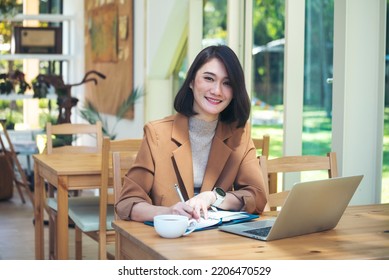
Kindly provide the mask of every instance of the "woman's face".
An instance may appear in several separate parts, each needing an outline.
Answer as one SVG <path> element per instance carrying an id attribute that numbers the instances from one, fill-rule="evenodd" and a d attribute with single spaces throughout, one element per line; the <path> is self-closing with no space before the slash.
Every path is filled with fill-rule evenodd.
<path id="1" fill-rule="evenodd" d="M 233 93 L 227 73 L 224 64 L 217 59 L 213 58 L 202 66 L 197 72 L 194 79 L 189 85 L 193 92 L 194 98 L 193 110 L 197 113 L 196 117 L 206 121 L 212 121 L 217 119 L 219 115 L 230 103 L 233 97 Z"/>

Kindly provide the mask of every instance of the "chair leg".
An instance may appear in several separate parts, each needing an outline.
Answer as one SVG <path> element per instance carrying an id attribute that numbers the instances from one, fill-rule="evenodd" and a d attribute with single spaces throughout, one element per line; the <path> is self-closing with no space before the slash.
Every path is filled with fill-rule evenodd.
<path id="1" fill-rule="evenodd" d="M 116 260 L 120 260 L 121 259 L 120 248 L 121 248 L 120 243 L 120 234 L 117 233 L 119 232 L 115 232 L 115 258 Z"/>
<path id="2" fill-rule="evenodd" d="M 15 186 L 17 190 L 23 204 L 27 203 L 26 202 L 20 186 L 18 183 L 14 183 Z"/>
<path id="3" fill-rule="evenodd" d="M 82 258 L 82 232 L 76 225 L 75 228 L 75 256 L 76 260 L 81 260 Z"/>
<path id="4" fill-rule="evenodd" d="M 53 212 L 55 211 L 51 211 L 51 212 L 49 215 L 49 259 L 57 259 L 56 248 L 56 244 L 55 240 L 57 231 L 56 228 L 56 213 Z"/>
<path id="5" fill-rule="evenodd" d="M 30 189 L 30 185 L 28 181 L 25 173 L 18 159 L 16 154 L 14 152 L 12 147 L 12 151 L 11 155 L 13 155 L 12 160 L 13 161 L 15 166 L 14 169 L 14 179 L 18 189 L 21 189 L 20 186 L 23 186 L 25 189 L 30 200 L 32 205 L 34 206 L 34 198 Z M 19 174 L 19 176 L 17 179 L 17 175 L 15 174 Z M 20 194 L 21 194 L 20 190 L 18 190 Z M 21 199 L 24 201 L 24 198 Z"/>
<path id="6" fill-rule="evenodd" d="M 107 241 L 106 240 L 106 232 L 99 232 L 98 249 L 98 256 L 100 260 L 107 260 L 107 254 L 106 245 Z"/>
<path id="7" fill-rule="evenodd" d="M 109 252 L 107 252 L 107 260 L 115 260 L 115 255 Z"/>

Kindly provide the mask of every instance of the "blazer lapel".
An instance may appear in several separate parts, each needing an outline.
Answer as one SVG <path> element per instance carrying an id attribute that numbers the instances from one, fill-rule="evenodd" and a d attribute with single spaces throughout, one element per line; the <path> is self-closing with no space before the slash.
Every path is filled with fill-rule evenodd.
<path id="1" fill-rule="evenodd" d="M 173 152 L 173 160 L 175 161 L 179 174 L 176 175 L 181 177 L 181 178 L 185 186 L 187 193 L 189 197 L 193 197 L 194 193 L 193 170 L 192 155 L 189 137 L 189 131 L 188 118 L 180 114 L 177 114 L 173 126 L 172 137 L 173 141 L 177 142 L 178 146 Z M 182 188 L 183 186 L 179 186 Z M 179 182 L 176 183 L 179 184 Z"/>

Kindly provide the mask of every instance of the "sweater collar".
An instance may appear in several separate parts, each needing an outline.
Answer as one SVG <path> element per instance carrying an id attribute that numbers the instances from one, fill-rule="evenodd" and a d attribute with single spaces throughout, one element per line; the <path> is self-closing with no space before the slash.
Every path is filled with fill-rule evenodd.
<path id="1" fill-rule="evenodd" d="M 172 134 L 172 139 L 177 142 L 181 144 L 185 143 L 185 142 L 189 141 L 189 118 L 180 113 L 177 113 L 174 119 Z M 220 121 L 219 121 L 217 126 L 216 128 L 215 137 L 219 138 L 223 143 L 226 139 L 227 139 L 232 136 L 233 130 L 232 128 L 234 124 L 232 125 L 227 124 Z"/>

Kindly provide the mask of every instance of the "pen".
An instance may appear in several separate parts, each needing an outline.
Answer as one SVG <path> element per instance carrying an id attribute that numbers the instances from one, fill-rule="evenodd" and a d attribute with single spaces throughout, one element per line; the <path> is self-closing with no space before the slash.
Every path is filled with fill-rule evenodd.
<path id="1" fill-rule="evenodd" d="M 178 185 L 176 184 L 175 183 L 174 188 L 175 188 L 177 193 L 179 197 L 181 202 L 185 202 L 184 198 L 183 197 L 180 189 Z"/>

